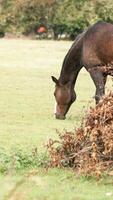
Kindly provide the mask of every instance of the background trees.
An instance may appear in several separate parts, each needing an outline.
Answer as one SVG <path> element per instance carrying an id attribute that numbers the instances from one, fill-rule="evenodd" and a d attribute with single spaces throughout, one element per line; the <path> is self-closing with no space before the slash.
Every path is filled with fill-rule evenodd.
<path id="1" fill-rule="evenodd" d="M 0 0 L 0 34 L 3 35 L 7 32 L 11 32 L 17 34 L 27 34 L 25 35 L 37 33 L 36 32 L 38 27 L 42 25 L 46 27 L 48 31 L 52 31 L 54 35 L 54 38 L 57 38 L 59 34 L 66 34 L 71 38 L 73 39 L 77 34 L 81 32 L 89 26 L 99 20 L 105 20 L 103 21 L 113 22 L 113 4 L 112 0 L 56 0 L 20 0 Z"/>

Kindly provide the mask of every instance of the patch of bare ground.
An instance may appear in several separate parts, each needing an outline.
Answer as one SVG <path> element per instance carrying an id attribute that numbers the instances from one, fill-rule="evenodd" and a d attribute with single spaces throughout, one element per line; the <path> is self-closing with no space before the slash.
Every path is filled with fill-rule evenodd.
<path id="1" fill-rule="evenodd" d="M 29 188 L 27 186 L 26 188 L 26 184 L 31 183 L 29 182 L 33 182 L 36 186 L 40 181 L 40 177 L 37 176 L 37 171 L 35 170 L 33 171 L 32 171 L 28 173 L 18 181 L 16 183 L 14 186 L 9 192 L 6 196 L 4 200 L 18 200 L 22 199 L 23 200 L 27 197 L 29 192 Z M 24 188 L 25 185 L 25 189 Z"/>

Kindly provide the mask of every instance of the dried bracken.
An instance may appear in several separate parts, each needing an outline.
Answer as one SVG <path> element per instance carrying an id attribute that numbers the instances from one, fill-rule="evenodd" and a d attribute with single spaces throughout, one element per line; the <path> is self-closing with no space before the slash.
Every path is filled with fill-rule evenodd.
<path id="1" fill-rule="evenodd" d="M 90 110 L 87 115 L 81 128 L 77 129 L 74 133 L 65 131 L 64 134 L 59 134 L 59 139 L 58 141 L 54 141 L 50 139 L 47 145 L 50 157 L 50 166 L 53 167 L 59 166 L 60 167 L 64 167 L 66 166 L 71 167 L 79 173 L 82 174 L 80 173 L 87 175 L 95 175 L 99 176 L 104 172 L 108 173 L 109 174 L 113 174 L 113 119 L 113 93 L 110 92 L 107 96 L 103 97 L 103 98 L 95 108 L 90 108 Z"/>
<path id="2" fill-rule="evenodd" d="M 97 70 L 97 69 L 105 74 L 113 76 L 113 62 L 110 63 L 106 65 L 98 66 L 97 66 L 89 69 L 88 71 L 90 72 L 95 70 L 96 72 Z"/>

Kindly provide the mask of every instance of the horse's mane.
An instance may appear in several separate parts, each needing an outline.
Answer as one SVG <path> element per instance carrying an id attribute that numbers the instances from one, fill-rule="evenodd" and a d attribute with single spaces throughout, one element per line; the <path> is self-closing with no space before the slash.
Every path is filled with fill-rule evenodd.
<path id="1" fill-rule="evenodd" d="M 84 36 L 86 32 L 87 31 L 83 31 L 83 32 L 77 35 L 72 46 L 71 47 L 71 48 L 77 44 Z"/>
<path id="2" fill-rule="evenodd" d="M 63 65 L 65 65 L 65 63 L 67 60 L 69 56 L 71 51 L 72 51 L 73 47 L 74 49 L 75 47 L 82 38 L 83 40 L 84 34 L 85 36 L 86 31 L 81 32 L 83 33 L 78 34 L 74 41 L 74 42 L 66 55 L 63 62 Z"/>

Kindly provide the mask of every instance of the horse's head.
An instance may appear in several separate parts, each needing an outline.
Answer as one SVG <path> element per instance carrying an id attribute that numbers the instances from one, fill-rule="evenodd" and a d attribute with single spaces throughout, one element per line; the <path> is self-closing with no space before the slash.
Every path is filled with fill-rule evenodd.
<path id="1" fill-rule="evenodd" d="M 71 82 L 70 81 L 64 85 L 61 84 L 56 78 L 52 76 L 53 83 L 54 81 L 55 83 L 55 89 L 54 94 L 56 101 L 55 109 L 54 112 L 56 119 L 65 119 L 66 114 L 68 111 L 71 105 L 75 100 L 76 99 L 76 95 L 73 87 L 72 86 Z"/>

